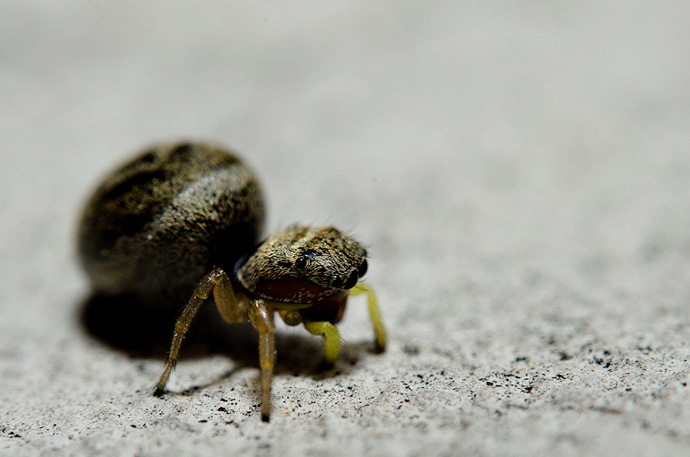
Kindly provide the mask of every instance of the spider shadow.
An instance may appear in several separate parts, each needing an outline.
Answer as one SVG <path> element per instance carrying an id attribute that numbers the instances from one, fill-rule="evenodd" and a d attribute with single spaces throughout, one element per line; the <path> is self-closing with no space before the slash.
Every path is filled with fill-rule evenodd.
<path id="1" fill-rule="evenodd" d="M 155 309 L 141 305 L 129 296 L 108 296 L 92 295 L 84 300 L 80 308 L 79 318 L 83 331 L 93 340 L 97 341 L 114 350 L 122 352 L 131 358 L 166 359 L 175 323 L 179 310 Z M 247 367 L 258 367 L 258 335 L 249 323 L 229 325 L 223 321 L 212 303 L 204 303 L 185 338 L 180 355 L 181 361 L 208 357 L 219 354 L 229 357 L 235 363 L 235 367 L 220 377 L 216 382 L 231 376 L 237 370 Z M 321 339 L 308 334 L 303 335 L 279 330 L 276 334 L 277 356 L 273 374 L 309 375 L 316 379 L 330 378 L 351 371 L 358 361 L 362 353 L 370 351 L 368 343 L 343 345 L 339 361 L 333 366 L 323 363 L 323 343 Z M 187 391 L 191 392 L 204 386 L 195 386 Z"/>

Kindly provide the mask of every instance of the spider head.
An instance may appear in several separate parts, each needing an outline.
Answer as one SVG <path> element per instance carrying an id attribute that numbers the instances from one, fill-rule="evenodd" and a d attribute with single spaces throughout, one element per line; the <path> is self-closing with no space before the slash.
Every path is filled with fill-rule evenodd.
<path id="1" fill-rule="evenodd" d="M 237 271 L 237 279 L 248 292 L 252 295 L 269 300 L 288 303 L 311 304 L 347 294 L 348 290 L 354 287 L 367 270 L 366 250 L 355 240 L 331 226 L 315 227 L 293 225 L 276 233 L 260 245 L 257 249 Z"/>

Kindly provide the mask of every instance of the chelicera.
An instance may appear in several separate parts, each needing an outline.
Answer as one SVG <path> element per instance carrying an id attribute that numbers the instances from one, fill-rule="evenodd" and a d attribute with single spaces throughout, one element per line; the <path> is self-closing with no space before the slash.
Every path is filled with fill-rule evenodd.
<path id="1" fill-rule="evenodd" d="M 258 333 L 262 396 L 261 415 L 263 421 L 269 421 L 272 378 L 275 358 L 274 317 L 276 313 L 288 325 L 302 324 L 309 333 L 323 337 L 325 362 L 334 363 L 338 357 L 341 341 L 336 324 L 343 318 L 349 296 L 365 294 L 375 335 L 375 349 L 383 351 L 386 345 L 386 333 L 373 289 L 360 281 L 367 271 L 367 252 L 357 241 L 334 227 L 289 226 L 260 242 L 264 219 L 264 201 L 260 185 L 252 171 L 236 156 L 223 148 L 203 143 L 176 143 L 161 145 L 147 150 L 106 177 L 86 205 L 79 228 L 79 251 L 81 261 L 97 294 L 130 297 L 145 306 L 179 309 L 185 297 L 189 297 L 177 319 L 166 364 L 154 391 L 154 395 L 161 395 L 179 355 L 182 342 L 198 311 L 205 302 L 212 300 L 223 320 L 230 324 L 249 321 Z"/>

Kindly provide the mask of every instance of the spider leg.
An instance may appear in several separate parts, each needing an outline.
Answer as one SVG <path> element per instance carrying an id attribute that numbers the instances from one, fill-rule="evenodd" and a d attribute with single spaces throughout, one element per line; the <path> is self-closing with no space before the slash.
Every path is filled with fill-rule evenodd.
<path id="1" fill-rule="evenodd" d="M 366 295 L 368 303 L 369 314 L 374 328 L 375 336 L 375 345 L 377 351 L 382 352 L 385 350 L 387 339 L 387 335 L 380 312 L 376 295 L 371 287 L 364 283 L 360 282 L 355 287 L 350 290 L 349 295 L 354 296 L 362 294 Z"/>
<path id="2" fill-rule="evenodd" d="M 274 311 L 261 299 L 251 301 L 248 315 L 251 323 L 259 334 L 259 352 L 261 372 L 262 400 L 261 413 L 263 422 L 269 422 L 271 405 L 270 402 L 272 377 L 275 360 L 274 329 Z"/>
<path id="3" fill-rule="evenodd" d="M 154 395 L 159 396 L 163 394 L 165 386 L 178 358 L 182 342 L 191 324 L 199 309 L 213 291 L 218 311 L 225 320 L 232 323 L 241 321 L 246 314 L 241 303 L 237 301 L 232 289 L 231 283 L 227 275 L 222 269 L 216 268 L 198 282 L 191 297 L 183 309 L 176 322 L 166 365 L 154 391 Z"/>

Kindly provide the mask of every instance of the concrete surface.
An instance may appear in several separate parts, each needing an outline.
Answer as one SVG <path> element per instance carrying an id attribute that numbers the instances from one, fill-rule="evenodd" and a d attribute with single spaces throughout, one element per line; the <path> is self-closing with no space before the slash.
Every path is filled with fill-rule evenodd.
<path id="1" fill-rule="evenodd" d="M 6 0 L 0 8 L 0 206 L 0 456 L 140 455 L 411 456 L 488 455 L 690 455 L 690 185 L 690 5 L 680 1 L 481 2 L 477 1 L 184 2 L 128 1 L 114 2 Z M 271 230 L 292 222 L 335 223 L 368 243 L 373 256 L 368 280 L 378 291 L 391 338 L 386 354 L 371 354 L 371 331 L 362 303 L 353 303 L 342 325 L 345 353 L 333 371 L 319 370 L 319 341 L 303 331 L 281 328 L 272 422 L 261 423 L 252 331 L 208 325 L 194 336 L 168 387 L 178 393 L 159 399 L 148 395 L 161 370 L 166 342 L 154 320 L 136 310 L 115 310 L 97 326 L 86 327 L 88 287 L 73 257 L 75 221 L 84 198 L 102 175 L 129 154 L 150 142 L 181 137 L 207 138 L 238 148 L 263 178 L 269 197 Z M 111 327 L 116 323 L 141 334 L 140 344 L 124 348 Z"/>

